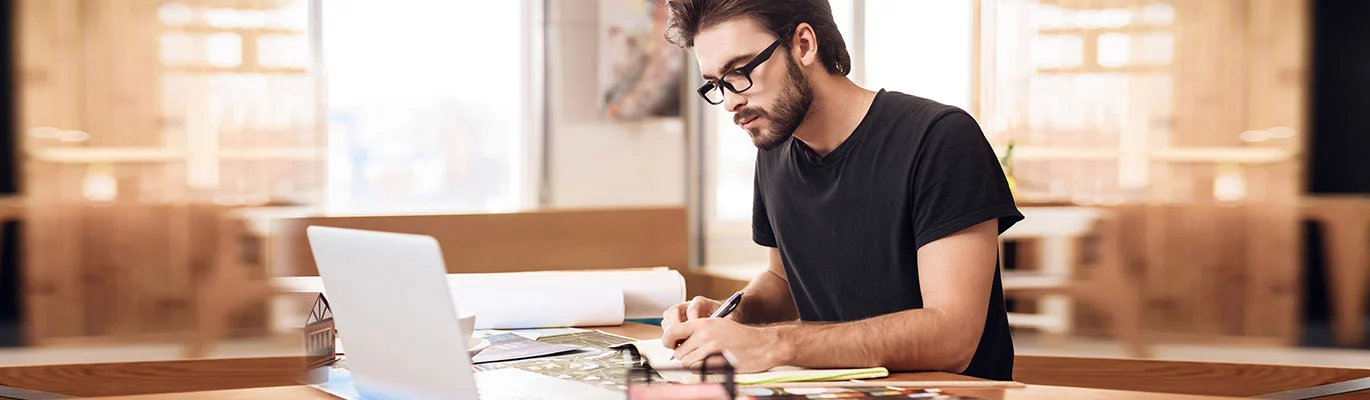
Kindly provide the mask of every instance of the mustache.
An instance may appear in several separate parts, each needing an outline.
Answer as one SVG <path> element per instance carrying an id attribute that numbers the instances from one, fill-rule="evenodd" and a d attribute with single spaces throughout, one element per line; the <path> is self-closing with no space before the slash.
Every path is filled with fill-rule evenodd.
<path id="1" fill-rule="evenodd" d="M 743 108 L 734 115 L 733 121 L 735 125 L 741 125 L 742 122 L 749 120 L 755 117 L 765 116 L 766 114 L 763 110 L 756 108 Z"/>

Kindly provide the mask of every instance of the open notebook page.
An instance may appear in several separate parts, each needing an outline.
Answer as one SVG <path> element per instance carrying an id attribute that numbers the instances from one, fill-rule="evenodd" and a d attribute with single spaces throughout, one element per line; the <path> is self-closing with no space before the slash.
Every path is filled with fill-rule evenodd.
<path id="1" fill-rule="evenodd" d="M 888 376 L 888 370 L 882 367 L 851 369 L 807 369 L 792 367 L 777 367 L 768 371 L 759 373 L 739 374 L 735 376 L 736 382 L 743 385 L 754 384 L 768 384 L 788 382 L 819 381 L 833 381 L 880 378 Z M 641 355 L 647 358 L 648 364 L 658 371 L 682 368 L 679 361 L 671 359 L 673 352 L 662 345 L 659 339 L 637 341 L 633 343 Z M 699 382 L 699 377 L 697 373 L 681 371 L 666 371 L 660 373 L 665 380 L 680 383 Z"/>

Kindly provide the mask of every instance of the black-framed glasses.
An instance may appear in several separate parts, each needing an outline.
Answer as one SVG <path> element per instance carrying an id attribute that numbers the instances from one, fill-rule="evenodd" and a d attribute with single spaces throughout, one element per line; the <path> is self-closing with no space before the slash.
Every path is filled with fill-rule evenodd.
<path id="1" fill-rule="evenodd" d="M 707 81 L 697 89 L 697 93 L 709 103 L 715 105 L 721 104 L 724 100 L 724 89 L 736 93 L 741 93 L 749 89 L 752 85 L 751 72 L 762 63 L 769 59 L 782 42 L 781 40 L 776 40 L 748 63 L 731 71 L 726 72 L 718 80 Z"/>

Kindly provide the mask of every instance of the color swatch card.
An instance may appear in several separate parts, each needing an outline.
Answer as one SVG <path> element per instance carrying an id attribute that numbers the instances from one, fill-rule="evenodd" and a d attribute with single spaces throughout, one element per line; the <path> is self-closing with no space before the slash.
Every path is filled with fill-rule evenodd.
<path id="1" fill-rule="evenodd" d="M 472 358 L 472 363 L 477 364 L 490 362 L 514 360 L 570 353 L 583 349 L 578 346 L 540 342 L 512 333 L 506 333 L 483 338 L 492 344 Z"/>

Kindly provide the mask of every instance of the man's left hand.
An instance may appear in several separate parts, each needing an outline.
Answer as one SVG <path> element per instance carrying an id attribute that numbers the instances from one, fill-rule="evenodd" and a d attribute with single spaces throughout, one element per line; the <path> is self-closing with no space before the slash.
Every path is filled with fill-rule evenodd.
<path id="1" fill-rule="evenodd" d="M 738 364 L 734 366 L 737 373 L 746 373 L 766 371 L 783 363 L 785 350 L 779 330 L 775 327 L 759 327 L 747 326 L 731 320 L 722 318 L 703 318 L 684 322 L 671 326 L 663 333 L 662 344 L 668 347 L 679 344 L 675 349 L 675 357 L 683 366 L 697 369 L 708 355 L 727 350 Z"/>

